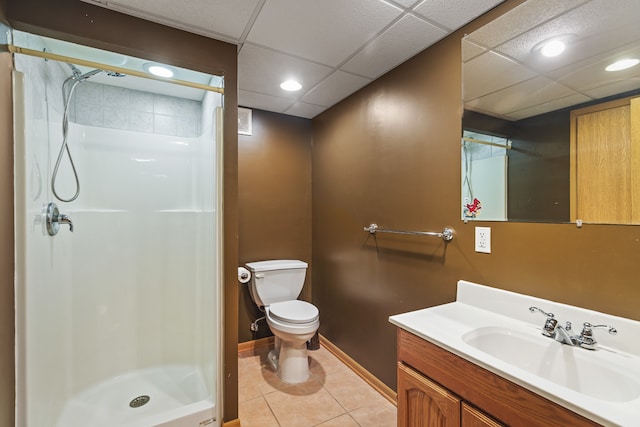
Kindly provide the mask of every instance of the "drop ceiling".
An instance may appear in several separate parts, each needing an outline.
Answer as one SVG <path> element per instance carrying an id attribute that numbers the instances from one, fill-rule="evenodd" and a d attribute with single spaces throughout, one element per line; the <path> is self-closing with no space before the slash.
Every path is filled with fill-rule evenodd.
<path id="1" fill-rule="evenodd" d="M 518 120 L 548 112 L 624 93 L 640 90 L 640 65 L 623 71 L 613 72 L 604 71 L 607 65 L 624 58 L 640 58 L 640 27 L 638 23 L 640 0 L 529 0 L 469 35 L 463 41 L 464 108 L 508 120 Z M 560 35 L 566 42 L 567 47 L 562 55 L 552 58 L 542 58 L 537 48 L 541 43 Z"/>
<path id="2" fill-rule="evenodd" d="M 498 4 L 503 0 L 226 0 L 82 0 L 120 12 L 191 32 L 238 45 L 238 75 L 239 105 L 307 118 L 312 118 Z M 287 92 L 279 87 L 280 83 L 289 78 L 297 79 L 303 86 L 299 92 Z"/>

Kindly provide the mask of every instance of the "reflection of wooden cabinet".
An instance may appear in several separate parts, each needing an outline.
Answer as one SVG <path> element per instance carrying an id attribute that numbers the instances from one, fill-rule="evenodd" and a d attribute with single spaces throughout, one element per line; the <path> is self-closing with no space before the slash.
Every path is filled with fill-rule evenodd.
<path id="1" fill-rule="evenodd" d="M 550 425 L 580 427 L 593 427 L 599 425 L 516 384 L 492 373 L 402 329 L 398 329 L 398 427 L 441 427 L 458 426 L 469 427 L 532 426 L 546 427 Z"/>
<path id="2" fill-rule="evenodd" d="M 571 111 L 571 220 L 581 219 L 586 222 L 620 224 L 640 223 L 640 98 L 626 98 Z"/>

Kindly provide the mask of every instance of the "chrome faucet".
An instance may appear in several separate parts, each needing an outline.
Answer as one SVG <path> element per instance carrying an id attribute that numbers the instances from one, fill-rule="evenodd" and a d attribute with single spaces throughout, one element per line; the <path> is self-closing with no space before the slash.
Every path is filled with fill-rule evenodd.
<path id="1" fill-rule="evenodd" d="M 580 347 L 589 350 L 595 350 L 597 342 L 593 337 L 593 328 L 606 327 L 611 335 L 617 334 L 617 330 L 613 327 L 608 325 L 593 325 L 587 322 L 583 323 L 583 329 L 579 335 L 571 335 L 572 327 L 571 322 L 567 321 L 564 327 L 558 324 L 558 322 L 554 317 L 554 313 L 548 313 L 536 307 L 530 307 L 529 311 L 533 313 L 539 312 L 547 317 L 541 334 L 563 344 Z"/>
<path id="2" fill-rule="evenodd" d="M 73 232 L 74 228 L 70 217 L 64 214 L 60 214 L 58 207 L 55 203 L 49 203 L 46 208 L 45 215 L 47 230 L 49 235 L 53 236 L 57 234 L 60 228 L 60 224 L 64 224 L 69 226 L 69 231 Z"/>
<path id="3" fill-rule="evenodd" d="M 539 312 L 547 317 L 542 332 L 543 335 L 548 337 L 553 338 L 555 334 L 555 330 L 557 325 L 557 321 L 554 317 L 554 313 L 548 313 L 536 307 L 531 306 L 528 310 L 533 313 Z"/>
<path id="4" fill-rule="evenodd" d="M 617 329 L 611 326 L 607 325 L 595 325 L 585 322 L 583 325 L 583 329 L 579 337 L 577 337 L 577 345 L 583 348 L 590 350 L 595 350 L 597 342 L 593 337 L 593 328 L 599 328 L 601 327 L 608 328 L 608 333 L 611 335 L 617 335 Z"/>
<path id="5" fill-rule="evenodd" d="M 574 347 L 577 343 L 576 337 L 570 335 L 570 333 L 572 326 L 571 322 L 567 321 L 565 327 L 558 325 L 556 326 L 553 338 L 557 341 L 563 344 L 566 344 Z"/>

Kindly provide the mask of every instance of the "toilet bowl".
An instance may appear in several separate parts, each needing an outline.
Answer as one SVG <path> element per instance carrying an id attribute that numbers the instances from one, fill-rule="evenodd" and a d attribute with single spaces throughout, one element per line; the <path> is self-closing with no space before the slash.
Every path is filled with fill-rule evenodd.
<path id="1" fill-rule="evenodd" d="M 302 289 L 307 266 L 305 262 L 294 260 L 269 260 L 250 263 L 246 264 L 252 275 L 249 285 L 251 297 L 258 306 L 265 311 L 266 321 L 275 338 L 275 347 L 269 354 L 269 362 L 276 371 L 277 376 L 284 382 L 293 384 L 305 382 L 310 376 L 306 344 L 315 334 L 319 327 L 319 311 L 314 305 L 297 299 Z"/>
<path id="2" fill-rule="evenodd" d="M 267 324 L 276 338 L 276 343 L 271 360 L 275 365 L 277 375 L 282 381 L 293 384 L 305 382 L 310 376 L 306 344 L 315 334 L 319 326 L 318 308 L 309 303 L 298 300 L 293 300 L 273 304 L 269 307 L 265 307 Z M 277 356 L 275 361 L 273 355 Z"/>

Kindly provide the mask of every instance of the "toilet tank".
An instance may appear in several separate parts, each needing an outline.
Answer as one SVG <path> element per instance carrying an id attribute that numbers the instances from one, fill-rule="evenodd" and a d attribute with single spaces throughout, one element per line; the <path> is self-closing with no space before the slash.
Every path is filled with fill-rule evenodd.
<path id="1" fill-rule="evenodd" d="M 247 263 L 246 266 L 251 272 L 251 279 L 249 285 L 250 294 L 254 301 L 259 306 L 267 306 L 273 303 L 297 299 L 303 287 L 307 267 L 307 263 L 299 260 L 269 260 L 263 261 Z"/>

